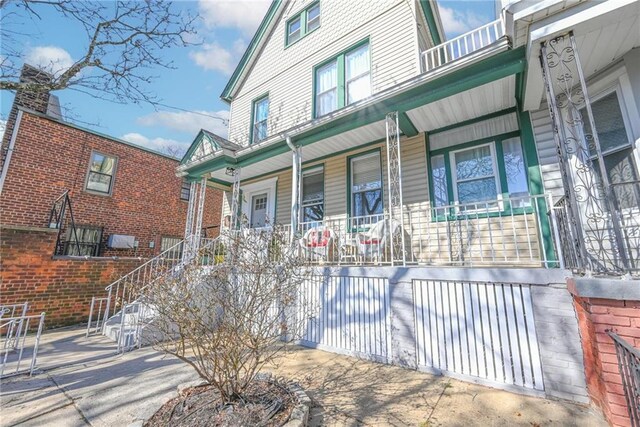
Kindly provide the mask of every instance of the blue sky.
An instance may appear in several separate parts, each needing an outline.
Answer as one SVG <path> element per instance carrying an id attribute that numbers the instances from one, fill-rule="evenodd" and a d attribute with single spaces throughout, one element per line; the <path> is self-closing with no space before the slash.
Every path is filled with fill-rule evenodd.
<path id="1" fill-rule="evenodd" d="M 219 95 L 268 7 L 269 0 L 201 0 L 175 2 L 178 9 L 200 13 L 197 33 L 203 44 L 197 46 L 164 50 L 163 55 L 173 61 L 176 69 L 170 70 L 159 68 L 153 73 L 158 77 L 149 88 L 161 98 L 164 105 L 156 108 L 148 104 L 124 105 L 96 99 L 74 90 L 57 91 L 66 119 L 85 127 L 161 151 L 165 147 L 185 149 L 202 127 L 224 136 L 226 132 L 224 121 L 228 116 L 228 106 L 219 99 Z M 86 45 L 86 39 L 80 29 L 71 27 L 54 13 L 42 13 L 42 20 L 34 20 L 31 33 L 24 37 L 23 57 L 28 62 L 36 65 L 56 63 L 56 67 L 68 66 L 81 55 Z M 465 1 L 450 0 L 439 2 L 441 18 L 448 39 L 495 19 L 495 6 L 492 0 L 479 0 Z M 2 92 L 0 116 L 6 120 L 13 98 L 11 94 Z M 355 1 L 351 0 L 330 0 L 335 1 Z M 363 2 L 374 0 L 354 0 Z"/>

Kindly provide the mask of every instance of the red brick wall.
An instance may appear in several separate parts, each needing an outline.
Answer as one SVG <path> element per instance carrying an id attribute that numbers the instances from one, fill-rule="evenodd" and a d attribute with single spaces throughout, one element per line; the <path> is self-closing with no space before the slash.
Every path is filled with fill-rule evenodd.
<path id="1" fill-rule="evenodd" d="M 140 258 L 105 258 L 98 260 L 73 259 L 66 257 L 53 259 L 51 255 L 56 239 L 56 230 L 19 228 L 3 226 L 0 230 L 0 304 L 10 304 L 28 301 L 30 305 L 29 314 L 46 313 L 45 326 L 48 328 L 86 322 L 92 296 L 105 297 L 104 288 L 116 279 L 137 267 L 144 260 Z"/>
<path id="2" fill-rule="evenodd" d="M 606 331 L 612 330 L 631 345 L 640 348 L 640 301 L 617 300 L 590 298 L 573 297 L 577 313 L 583 342 L 586 376 L 590 395 L 594 403 L 600 407 L 611 424 L 615 426 L 630 426 L 630 421 L 627 410 L 614 344 L 611 338 L 607 335 Z"/>
<path id="3" fill-rule="evenodd" d="M 188 202 L 180 200 L 181 179 L 174 175 L 178 161 L 87 132 L 41 116 L 24 112 L 19 127 L 17 138 L 0 201 L 0 218 L 2 224 L 33 227 L 46 227 L 51 205 L 66 189 L 70 189 L 76 225 L 103 226 L 103 243 L 112 234 L 134 235 L 139 242 L 138 250 L 121 249 L 102 252 L 103 256 L 151 256 L 159 253 L 161 236 L 179 237 L 183 235 Z M 95 195 L 84 190 L 86 176 L 92 150 L 117 157 L 117 167 L 111 196 Z M 222 193 L 208 188 L 203 226 L 218 225 L 220 220 Z M 151 241 L 155 242 L 155 249 L 148 248 Z"/>

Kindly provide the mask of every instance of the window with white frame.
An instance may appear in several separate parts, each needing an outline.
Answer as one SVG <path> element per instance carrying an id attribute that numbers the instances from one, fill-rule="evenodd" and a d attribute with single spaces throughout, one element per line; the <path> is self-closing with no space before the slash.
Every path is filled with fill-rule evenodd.
<path id="1" fill-rule="evenodd" d="M 89 169 L 85 188 L 90 191 L 109 195 L 112 191 L 113 184 L 116 166 L 116 158 L 111 156 L 105 155 L 94 151 L 91 155 Z"/>
<path id="2" fill-rule="evenodd" d="M 355 157 L 350 159 L 351 181 L 351 216 L 358 217 L 382 214 L 384 206 L 383 205 L 382 182 L 380 156 L 380 151 Z"/>
<path id="3" fill-rule="evenodd" d="M 466 149 L 454 151 L 450 153 L 450 160 L 452 169 L 453 187 L 455 198 L 461 204 L 496 200 L 500 191 L 498 172 L 495 155 L 495 148 L 493 143 L 489 143 Z"/>
<path id="4" fill-rule="evenodd" d="M 289 22 L 287 26 L 287 44 L 293 43 L 301 38 L 302 29 L 301 27 L 302 19 L 300 15 Z"/>
<path id="5" fill-rule="evenodd" d="M 612 186 L 619 208 L 632 208 L 638 206 L 638 199 L 634 190 L 637 186 L 638 175 L 632 140 L 625 118 L 617 90 L 614 90 L 600 97 L 596 97 L 591 103 L 591 108 L 606 172 L 609 182 Z M 597 159 L 597 152 L 592 135 L 593 131 L 583 107 L 581 111 L 584 122 L 585 133 L 589 144 L 589 150 L 593 160 Z"/>
<path id="6" fill-rule="evenodd" d="M 330 60 L 315 69 L 315 84 L 314 88 L 315 106 L 314 115 L 318 117 L 328 114 L 338 109 L 364 99 L 371 95 L 371 76 L 370 49 L 369 42 L 364 42 Z"/>
<path id="7" fill-rule="evenodd" d="M 253 116 L 252 139 L 252 143 L 257 143 L 267 138 L 268 134 L 268 124 L 269 104 L 269 100 L 268 96 L 266 96 L 253 102 Z"/>
<path id="8" fill-rule="evenodd" d="M 324 216 L 324 172 L 322 167 L 309 170 L 303 172 L 302 177 L 302 222 L 306 223 L 316 221 L 321 221 Z"/>
<path id="9" fill-rule="evenodd" d="M 316 29 L 320 26 L 320 4 L 316 3 L 307 9 L 307 26 L 306 33 L 310 32 Z"/>

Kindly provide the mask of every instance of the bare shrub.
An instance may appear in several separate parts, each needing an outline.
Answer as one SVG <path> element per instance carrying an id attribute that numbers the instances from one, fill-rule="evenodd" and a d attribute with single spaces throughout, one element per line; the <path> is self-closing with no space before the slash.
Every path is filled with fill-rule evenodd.
<path id="1" fill-rule="evenodd" d="M 300 337 L 307 316 L 303 313 L 299 290 L 301 284 L 308 274 L 308 270 L 296 254 L 287 232 L 277 227 L 267 230 L 245 230 L 233 232 L 223 232 L 221 236 L 197 253 L 198 260 L 183 269 L 179 274 L 159 280 L 148 288 L 143 298 L 156 315 L 148 326 L 155 338 L 154 346 L 175 356 L 191 365 L 203 379 L 218 389 L 223 399 L 228 402 L 238 400 L 263 366 L 272 361 L 287 347 L 287 343 Z"/>

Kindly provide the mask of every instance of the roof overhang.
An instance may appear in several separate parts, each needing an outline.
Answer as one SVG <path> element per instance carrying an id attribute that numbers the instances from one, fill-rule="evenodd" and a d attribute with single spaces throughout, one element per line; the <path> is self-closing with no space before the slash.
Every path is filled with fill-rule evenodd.
<path id="1" fill-rule="evenodd" d="M 305 158 L 311 158 L 315 150 L 310 147 L 321 140 L 320 146 L 330 147 L 334 154 L 339 147 L 351 148 L 377 140 L 385 136 L 384 120 L 387 113 L 393 111 L 402 112 L 411 125 L 401 123 L 401 128 L 406 134 L 432 130 L 428 126 L 436 127 L 452 123 L 427 124 L 414 120 L 417 110 L 443 99 L 467 92 L 484 85 L 494 85 L 484 89 L 485 93 L 491 93 L 500 88 L 508 88 L 510 99 L 514 99 L 514 75 L 522 72 L 525 67 L 524 48 L 514 50 L 508 48 L 508 42 L 504 40 L 465 58 L 416 77 L 379 93 L 375 96 L 341 109 L 327 116 L 309 121 L 272 137 L 262 142 L 231 153 L 220 150 L 196 162 L 180 166 L 179 173 L 195 177 L 213 173 L 216 179 L 222 180 L 225 168 L 241 167 L 243 179 L 262 173 L 261 167 L 243 168 L 262 162 L 268 162 L 270 171 L 277 170 L 280 160 L 289 168 L 291 164 L 290 149 L 284 139 L 289 136 L 297 147 L 305 147 Z M 471 117 L 458 116 L 450 120 L 463 121 Z M 506 105 L 501 101 L 496 103 L 495 108 L 502 108 Z M 493 112 L 483 109 L 485 113 Z"/>
<path id="2" fill-rule="evenodd" d="M 587 2 L 531 23 L 527 45 L 527 67 L 524 87 L 523 110 L 539 110 L 544 94 L 544 85 L 540 60 L 541 44 L 567 32 L 573 31 L 586 78 L 587 78 L 617 61 L 629 50 L 640 45 L 640 0 L 618 0 L 603 2 Z M 514 15 L 514 21 L 530 19 L 531 13 L 540 13 L 538 4 L 535 11 L 526 10 Z"/>

